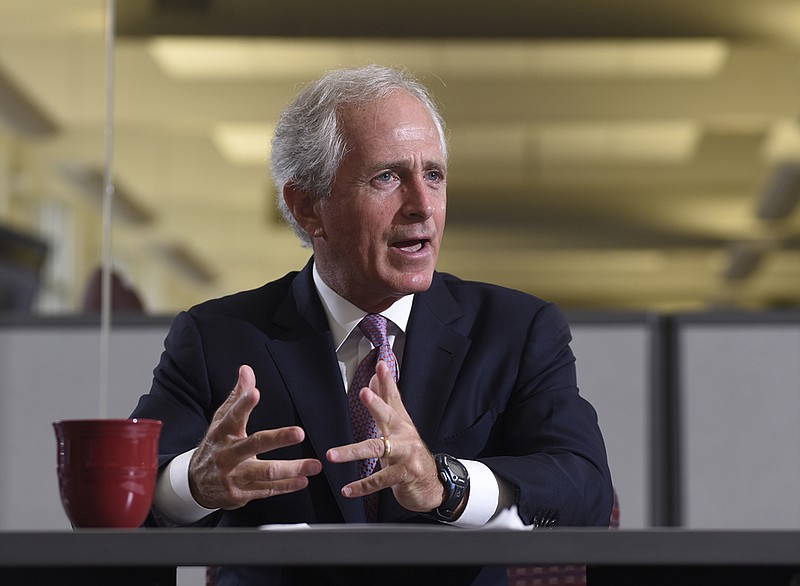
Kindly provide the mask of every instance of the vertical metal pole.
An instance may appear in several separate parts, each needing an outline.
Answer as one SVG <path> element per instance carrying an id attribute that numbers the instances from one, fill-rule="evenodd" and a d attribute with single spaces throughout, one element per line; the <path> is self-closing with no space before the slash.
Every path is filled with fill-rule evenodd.
<path id="1" fill-rule="evenodd" d="M 112 261 L 112 213 L 115 188 L 113 178 L 114 78 L 114 53 L 116 0 L 107 0 L 105 36 L 106 77 L 105 98 L 106 107 L 104 129 L 104 142 L 105 156 L 103 188 L 102 224 L 103 230 L 101 272 L 101 313 L 99 418 L 108 417 L 108 401 L 110 381 L 110 339 L 112 296 L 111 285 Z"/>
<path id="2" fill-rule="evenodd" d="M 652 363 L 651 434 L 651 493 L 652 497 L 651 514 L 651 522 L 652 526 L 678 527 L 682 525 L 682 488 L 680 402 L 679 344 L 676 319 L 672 317 L 653 314 L 651 318 L 653 326 Z"/>

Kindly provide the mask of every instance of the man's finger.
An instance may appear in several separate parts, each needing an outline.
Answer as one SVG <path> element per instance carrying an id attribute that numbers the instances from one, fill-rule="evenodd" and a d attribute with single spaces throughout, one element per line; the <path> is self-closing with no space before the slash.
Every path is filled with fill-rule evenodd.
<path id="1" fill-rule="evenodd" d="M 401 467 L 390 467 L 380 470 L 364 478 L 345 485 L 342 489 L 342 495 L 346 497 L 351 498 L 368 495 L 401 483 L 405 478 L 407 474 Z"/>
<path id="2" fill-rule="evenodd" d="M 379 361 L 376 366 L 376 372 L 370 380 L 369 387 L 372 391 L 382 398 L 383 401 L 389 405 L 407 420 L 411 421 L 404 406 L 400 392 L 392 374 L 385 362 Z"/>
<path id="3" fill-rule="evenodd" d="M 360 442 L 331 448 L 327 451 L 326 456 L 329 461 L 333 463 L 341 463 L 372 458 L 378 458 L 382 456 L 384 451 L 384 446 L 383 441 L 379 438 L 371 438 Z"/>
<path id="4" fill-rule="evenodd" d="M 230 454 L 236 461 L 242 461 L 260 454 L 269 452 L 277 449 L 294 445 L 301 443 L 305 438 L 305 433 L 302 428 L 295 426 L 289 427 L 258 431 L 246 437 L 230 446 Z"/>
<path id="5" fill-rule="evenodd" d="M 383 432 L 384 436 L 391 430 L 389 428 L 391 419 L 396 416 L 396 412 L 394 408 L 386 402 L 380 394 L 371 388 L 363 388 L 359 394 L 359 398 L 370 413 L 378 426 Z"/>
<path id="6" fill-rule="evenodd" d="M 230 482 L 227 489 L 228 498 L 221 508 L 236 508 L 255 499 L 267 498 L 304 489 L 309 484 L 308 477 L 319 474 L 322 470 L 322 465 L 320 461 L 315 459 L 308 459 L 284 461 L 262 461 L 252 458 L 239 464 L 229 475 Z"/>
<path id="7" fill-rule="evenodd" d="M 250 460 L 241 464 L 236 471 L 237 480 L 242 488 L 262 489 L 267 487 L 265 483 L 276 483 L 316 475 L 322 471 L 322 465 L 320 461 L 315 459 L 303 459 L 299 460 L 287 460 L 283 461 L 277 460 L 266 461 L 256 460 Z"/>
<path id="8" fill-rule="evenodd" d="M 235 387 L 226 400 L 216 413 L 220 425 L 224 426 L 224 431 L 232 435 L 246 436 L 246 425 L 252 411 L 260 399 L 260 394 L 256 387 L 255 375 L 251 367 L 242 364 L 239 369 L 239 373 Z"/>
<path id="9" fill-rule="evenodd" d="M 255 387 L 255 376 L 251 367 L 245 365 L 241 365 L 237 375 L 237 381 L 234 387 L 225 400 L 216 411 L 215 418 L 219 419 L 232 409 L 242 394 Z"/>

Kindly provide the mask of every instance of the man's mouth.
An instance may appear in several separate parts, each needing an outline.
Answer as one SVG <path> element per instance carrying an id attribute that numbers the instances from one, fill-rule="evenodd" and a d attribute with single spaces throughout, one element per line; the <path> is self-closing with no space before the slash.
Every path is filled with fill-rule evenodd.
<path id="1" fill-rule="evenodd" d="M 400 249 L 404 252 L 411 253 L 415 253 L 421 251 L 425 245 L 429 241 L 425 240 L 410 240 L 406 241 L 402 241 L 394 243 L 393 247 Z"/>

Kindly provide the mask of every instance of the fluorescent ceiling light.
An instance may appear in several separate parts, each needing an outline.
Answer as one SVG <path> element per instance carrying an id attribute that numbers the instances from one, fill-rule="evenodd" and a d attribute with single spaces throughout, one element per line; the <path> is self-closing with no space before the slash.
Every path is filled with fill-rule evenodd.
<path id="1" fill-rule="evenodd" d="M 148 42 L 149 53 L 163 71 L 176 78 L 234 79 L 275 77 L 306 80 L 332 68 L 378 63 L 406 66 L 414 71 L 430 71 L 444 78 L 477 78 L 514 76 L 605 77 L 645 78 L 650 77 L 706 77 L 718 74 L 727 61 L 728 45 L 722 40 L 706 39 L 547 41 L 509 40 L 398 40 L 380 41 L 356 39 L 337 40 L 209 38 L 191 37 L 159 37 Z"/>
<path id="2" fill-rule="evenodd" d="M 270 144 L 273 128 L 269 125 L 254 123 L 222 123 L 214 126 L 211 132 L 212 141 L 226 160 L 237 165 L 253 165 L 264 166 L 270 158 Z"/>
<path id="3" fill-rule="evenodd" d="M 148 51 L 160 68 L 169 75 L 178 78 L 234 79 L 275 77 L 282 78 L 305 78 L 318 75 L 322 71 L 334 67 L 341 62 L 346 44 L 338 41 L 293 40 L 178 37 L 161 37 L 148 42 Z"/>
<path id="4" fill-rule="evenodd" d="M 611 248 L 602 250 L 582 250 L 578 251 L 562 250 L 554 250 L 532 256 L 524 250 L 509 254 L 507 258 L 526 259 L 534 272 L 538 273 L 542 271 L 584 274 L 605 271 L 612 273 L 657 273 L 665 269 L 667 265 L 667 254 L 660 250 L 646 249 L 628 250 Z M 494 252 L 494 261 L 487 257 L 488 262 L 497 262 L 497 253 Z"/>
<path id="5" fill-rule="evenodd" d="M 544 163 L 570 163 L 575 162 L 620 163 L 632 162 L 680 163 L 689 160 L 695 151 L 700 135 L 700 129 L 697 123 L 690 121 L 663 122 L 659 121 L 643 121 L 639 122 L 585 123 L 549 125 L 541 130 L 538 137 L 541 158 Z"/>
<path id="6" fill-rule="evenodd" d="M 644 162 L 673 164 L 686 162 L 693 156 L 700 137 L 699 125 L 690 121 L 643 121 L 576 124 L 555 124 L 528 131 L 529 140 L 533 140 L 544 164 L 591 163 L 608 163 L 627 164 Z M 264 165 L 268 163 L 273 126 L 257 123 L 224 123 L 213 126 L 211 139 L 224 158 L 234 165 Z M 509 150 L 521 150 L 526 131 L 517 127 L 493 129 L 495 141 L 505 157 L 511 157 Z M 454 147 L 453 151 L 456 156 L 471 155 Z M 465 131 L 464 134 L 475 136 L 475 132 Z M 481 139 L 480 144 L 487 144 Z"/>
<path id="7" fill-rule="evenodd" d="M 789 160 L 800 161 L 800 126 L 796 120 L 790 119 L 785 119 L 777 122 L 769 128 L 763 147 L 763 155 L 765 159 L 770 162 L 775 162 Z"/>
<path id="8" fill-rule="evenodd" d="M 596 40 L 531 42 L 527 41 L 467 42 L 445 47 L 444 54 L 448 57 L 444 64 L 444 72 L 475 73 L 482 77 L 502 74 L 557 77 L 612 77 L 635 78 L 662 77 L 706 77 L 718 74 L 727 62 L 728 46 L 724 41 L 713 39 L 679 40 L 657 40 Z"/>
<path id="9" fill-rule="evenodd" d="M 748 193 L 744 194 L 736 190 L 730 191 L 723 190 L 714 192 L 665 192 L 659 201 L 650 205 L 658 206 L 658 225 L 670 228 L 688 236 L 695 236 L 710 240 L 759 239 L 766 238 L 772 230 L 754 216 L 752 200 Z"/>

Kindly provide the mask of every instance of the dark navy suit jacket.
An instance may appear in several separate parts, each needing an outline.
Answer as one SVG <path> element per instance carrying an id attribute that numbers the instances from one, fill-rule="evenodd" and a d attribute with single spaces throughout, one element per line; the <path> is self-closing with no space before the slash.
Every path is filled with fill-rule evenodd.
<path id="1" fill-rule="evenodd" d="M 415 296 L 407 330 L 399 386 L 406 408 L 430 451 L 481 461 L 518 490 L 518 510 L 525 523 L 540 525 L 608 526 L 613 498 L 604 445 L 594 409 L 578 393 L 569 329 L 559 309 L 531 295 L 487 284 L 463 281 L 447 274 L 435 273 L 430 289 Z M 323 473 L 311 479 L 307 490 L 249 503 L 236 511 L 220 511 L 204 522 L 220 526 L 253 526 L 270 523 L 365 523 L 362 501 L 342 497 L 340 487 L 358 478 L 357 464 L 331 464 L 324 459 L 327 448 L 353 442 L 344 388 L 326 316 L 314 286 L 310 261 L 304 269 L 260 288 L 200 304 L 175 318 L 149 394 L 142 397 L 132 416 L 162 419 L 160 465 L 199 444 L 213 414 L 234 387 L 240 364 L 252 366 L 262 398 L 249 419 L 248 432 L 297 424 L 307 432 L 303 444 L 270 452 L 268 458 L 318 458 L 323 464 Z M 381 494 L 379 522 L 429 522 L 424 517 L 401 508 L 387 489 Z"/>

